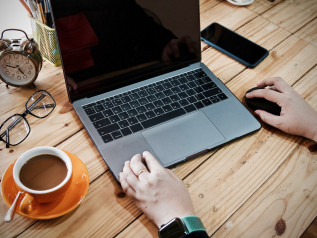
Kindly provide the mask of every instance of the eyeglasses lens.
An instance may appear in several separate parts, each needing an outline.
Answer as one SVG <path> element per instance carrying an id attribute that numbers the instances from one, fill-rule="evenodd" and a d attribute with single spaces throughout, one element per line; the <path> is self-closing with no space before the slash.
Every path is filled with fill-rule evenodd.
<path id="1" fill-rule="evenodd" d="M 48 93 L 44 92 L 37 92 L 30 98 L 26 105 L 26 107 L 32 115 L 41 118 L 45 117 L 52 112 L 55 107 L 55 103 L 53 99 Z"/>
<path id="2" fill-rule="evenodd" d="M 0 130 L 0 134 L 3 140 L 4 140 L 12 145 L 14 145 L 18 144 L 25 139 L 28 135 L 30 131 L 30 128 L 27 122 L 23 117 L 18 115 L 14 115 L 4 122 L 4 123 Z M 6 134 L 9 133 L 9 136 Z"/>

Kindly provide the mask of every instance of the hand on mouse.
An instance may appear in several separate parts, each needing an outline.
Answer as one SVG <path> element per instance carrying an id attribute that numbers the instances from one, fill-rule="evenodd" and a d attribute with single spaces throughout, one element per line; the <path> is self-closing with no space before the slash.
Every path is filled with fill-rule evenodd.
<path id="1" fill-rule="evenodd" d="M 194 210 L 188 190 L 184 184 L 173 172 L 168 169 L 163 168 L 151 153 L 145 151 L 142 156 L 138 154 L 132 157 L 131 161 L 126 161 L 123 170 L 119 176 L 122 188 L 127 195 L 132 198 L 136 205 L 143 211 L 145 215 L 155 223 L 157 227 L 168 222 L 175 217 L 181 217 L 195 215 Z"/>
<path id="2" fill-rule="evenodd" d="M 256 110 L 255 113 L 260 117 L 262 121 L 279 129 L 283 131 L 291 134 L 303 136 L 307 138 L 311 139 L 317 142 L 317 112 L 312 109 L 307 103 L 295 90 L 279 77 L 275 77 L 264 80 L 256 86 L 261 89 L 250 92 L 245 96 L 248 98 L 260 97 L 276 103 L 281 107 L 281 111 L 280 116 L 276 116 L 262 110 Z"/>

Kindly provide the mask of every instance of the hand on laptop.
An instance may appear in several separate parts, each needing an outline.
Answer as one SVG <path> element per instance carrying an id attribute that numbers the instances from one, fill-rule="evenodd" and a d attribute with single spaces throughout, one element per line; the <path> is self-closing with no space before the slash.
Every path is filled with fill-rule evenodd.
<path id="1" fill-rule="evenodd" d="M 132 198 L 136 205 L 143 211 L 145 215 L 155 223 L 157 227 L 168 222 L 175 217 L 181 217 L 195 215 L 190 195 L 185 185 L 173 172 L 168 169 L 163 168 L 151 153 L 145 151 L 142 155 L 138 154 L 132 157 L 131 161 L 126 161 L 123 170 L 119 175 L 122 188 L 127 195 Z"/>
<path id="2" fill-rule="evenodd" d="M 256 110 L 255 112 L 264 122 L 277 128 L 285 132 L 292 134 L 303 136 L 307 138 L 311 139 L 317 142 L 317 112 L 307 104 L 307 103 L 295 90 L 279 77 L 275 77 L 264 80 L 257 85 L 258 88 L 264 88 L 262 89 L 253 91 L 245 95 L 248 98 L 252 98 L 257 97 L 264 98 L 270 101 L 277 103 L 281 107 L 281 111 L 280 116 L 276 116 L 262 110 Z"/>

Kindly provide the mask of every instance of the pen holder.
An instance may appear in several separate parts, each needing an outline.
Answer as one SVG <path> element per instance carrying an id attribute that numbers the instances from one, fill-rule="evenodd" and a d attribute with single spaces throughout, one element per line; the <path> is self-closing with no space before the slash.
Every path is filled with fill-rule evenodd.
<path id="1" fill-rule="evenodd" d="M 55 32 L 55 29 L 51 28 L 37 20 L 32 17 L 30 17 L 33 35 L 34 40 L 36 41 L 39 46 L 39 49 L 42 55 L 42 57 L 55 66 L 60 66 L 61 62 L 59 50 Z"/>

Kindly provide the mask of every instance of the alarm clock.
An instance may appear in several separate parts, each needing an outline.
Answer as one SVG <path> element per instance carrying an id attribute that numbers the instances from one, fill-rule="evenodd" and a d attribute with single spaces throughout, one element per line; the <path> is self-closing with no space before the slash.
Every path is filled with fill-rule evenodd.
<path id="1" fill-rule="evenodd" d="M 43 60 L 37 44 L 31 37 L 31 40 L 23 30 L 15 29 L 7 29 L 2 32 L 0 40 L 0 79 L 8 85 L 19 87 L 27 86 L 33 83 L 36 79 L 42 67 Z M 26 39 L 9 39 L 3 38 L 4 32 L 13 30 L 24 32 Z"/>

